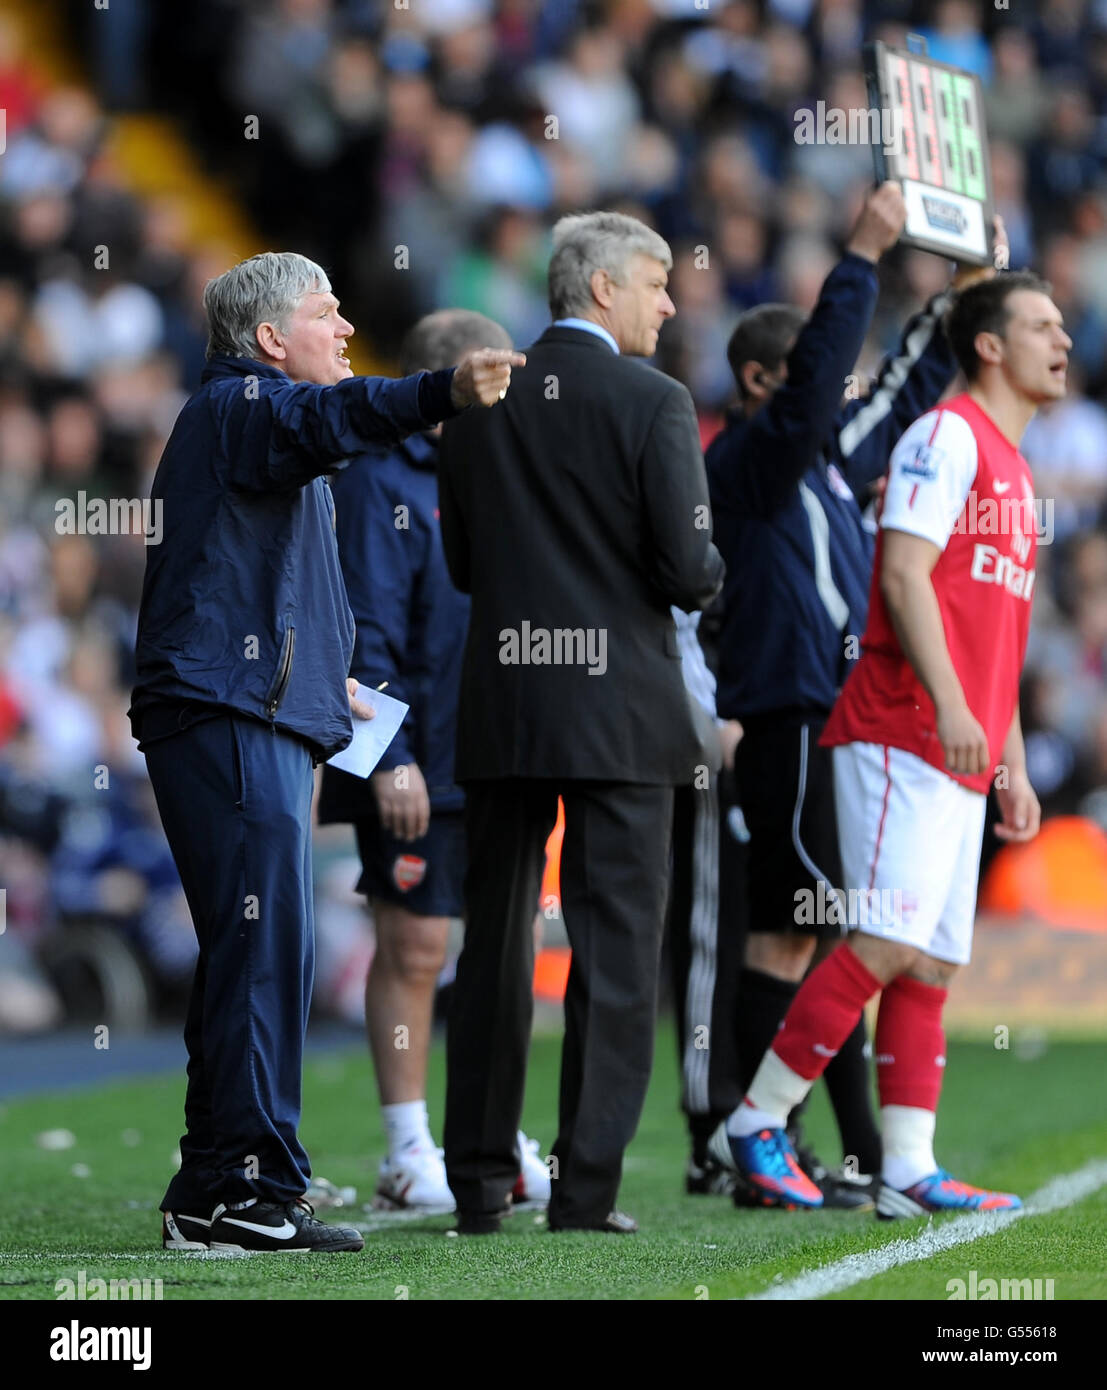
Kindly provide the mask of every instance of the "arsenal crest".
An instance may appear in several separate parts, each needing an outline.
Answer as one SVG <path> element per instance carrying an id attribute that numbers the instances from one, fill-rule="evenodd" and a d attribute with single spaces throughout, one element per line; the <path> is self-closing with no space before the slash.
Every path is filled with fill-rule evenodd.
<path id="1" fill-rule="evenodd" d="M 402 892 L 406 892 L 419 885 L 424 879 L 427 867 L 426 860 L 420 857 L 412 855 L 401 855 L 396 858 L 393 866 L 392 875 L 397 888 Z"/>

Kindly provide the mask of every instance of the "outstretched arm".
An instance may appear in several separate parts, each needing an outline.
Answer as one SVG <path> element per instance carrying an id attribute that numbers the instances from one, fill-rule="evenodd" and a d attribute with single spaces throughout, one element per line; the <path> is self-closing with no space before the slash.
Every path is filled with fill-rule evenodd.
<path id="1" fill-rule="evenodd" d="M 765 517 L 787 504 L 799 481 L 832 436 L 848 377 L 860 353 L 877 299 L 876 261 L 898 239 L 906 213 L 899 185 L 888 181 L 870 194 L 847 243 L 845 256 L 828 276 L 811 317 L 800 331 L 787 360 L 787 378 L 750 420 L 740 444 L 730 456 L 719 454 L 712 479 L 734 505 Z"/>
<path id="2" fill-rule="evenodd" d="M 507 394 L 512 366 L 525 363 L 523 355 L 510 350 L 482 349 L 468 355 L 458 367 L 401 378 L 355 377 L 327 387 L 289 381 L 273 389 L 259 390 L 257 379 L 243 378 L 241 389 L 225 390 L 219 400 L 221 437 L 233 484 L 252 490 L 278 490 L 303 486 L 317 476 L 344 467 L 346 459 L 376 444 L 392 444 L 451 417 L 469 405 L 494 406 Z"/>

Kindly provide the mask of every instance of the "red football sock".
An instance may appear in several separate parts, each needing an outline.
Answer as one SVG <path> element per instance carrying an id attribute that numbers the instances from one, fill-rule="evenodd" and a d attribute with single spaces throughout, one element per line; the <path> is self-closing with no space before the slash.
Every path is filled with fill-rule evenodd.
<path id="1" fill-rule="evenodd" d="M 941 1013 L 948 993 L 945 989 L 901 975 L 885 986 L 879 1009 L 875 1039 L 876 1066 L 881 1107 L 896 1105 L 936 1111 L 945 1067 L 945 1042 Z"/>
<path id="2" fill-rule="evenodd" d="M 868 1000 L 881 989 L 881 984 L 846 944 L 842 944 L 810 973 L 801 986 L 770 1049 L 792 1070 L 807 1080 L 816 1080 L 856 1026 Z"/>

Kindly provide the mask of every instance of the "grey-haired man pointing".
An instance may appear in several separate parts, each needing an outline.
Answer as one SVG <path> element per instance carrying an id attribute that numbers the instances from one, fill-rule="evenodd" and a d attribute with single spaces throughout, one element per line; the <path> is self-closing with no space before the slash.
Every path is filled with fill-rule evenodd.
<path id="1" fill-rule="evenodd" d="M 345 746 L 352 736 L 351 715 L 370 717 L 347 686 L 354 631 L 335 544 L 333 502 L 325 476 L 373 443 L 393 442 L 475 405 L 493 406 L 504 398 L 518 354 L 501 350 L 475 352 L 457 369 L 394 380 L 355 377 L 345 353 L 350 326 L 322 268 L 295 253 L 266 253 L 241 263 L 208 284 L 209 360 L 200 388 L 182 409 L 157 470 L 151 495 L 163 505 L 164 539 L 148 553 L 136 652 L 138 676 L 130 712 L 193 917 L 201 950 L 185 1030 L 189 1061 L 182 1163 L 162 1202 L 165 1248 L 259 1251 L 361 1249 L 360 1233 L 316 1221 L 303 1198 L 311 1170 L 298 1138 L 302 1050 L 314 970 L 310 816 L 313 765 Z"/>

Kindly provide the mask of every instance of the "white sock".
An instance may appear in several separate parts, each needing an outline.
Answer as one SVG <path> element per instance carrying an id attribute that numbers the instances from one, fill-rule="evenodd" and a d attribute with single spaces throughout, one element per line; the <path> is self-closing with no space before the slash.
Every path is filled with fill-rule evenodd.
<path id="1" fill-rule="evenodd" d="M 386 1129 L 390 1156 L 397 1156 L 403 1149 L 415 1146 L 434 1147 L 430 1134 L 426 1103 L 424 1099 L 412 1101 L 381 1106 L 381 1113 Z"/>
<path id="2" fill-rule="evenodd" d="M 784 1128 L 790 1111 L 807 1095 L 813 1083 L 792 1070 L 770 1049 L 765 1055 L 743 1101 L 728 1118 L 726 1123 L 727 1133 L 737 1137 L 746 1137 L 766 1128 Z"/>
<path id="3" fill-rule="evenodd" d="M 901 1191 L 935 1172 L 938 1167 L 933 1151 L 936 1117 L 934 1112 L 922 1108 L 894 1105 L 882 1107 L 882 1127 L 883 1155 L 882 1178 L 887 1185 Z"/>

